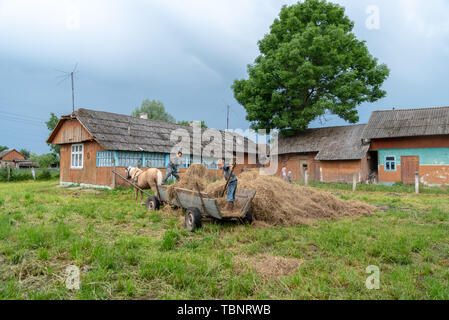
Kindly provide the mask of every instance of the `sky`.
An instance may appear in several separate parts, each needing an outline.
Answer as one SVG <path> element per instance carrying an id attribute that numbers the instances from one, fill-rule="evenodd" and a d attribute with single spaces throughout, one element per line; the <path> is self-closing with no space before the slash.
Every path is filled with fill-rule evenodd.
<path id="1" fill-rule="evenodd" d="M 18 149 L 24 148 L 39 154 L 50 152 L 45 142 L 49 133 L 44 123 L 52 111 L 59 116 L 72 112 L 71 84 L 61 71 L 70 72 L 77 65 L 75 80 L 75 107 L 129 114 L 146 98 L 163 101 L 167 111 L 178 120 L 205 120 L 208 126 L 219 129 L 226 129 L 226 105 L 230 105 L 230 128 L 248 129 L 249 124 L 245 119 L 245 110 L 234 99 L 231 87 L 234 80 L 247 77 L 246 68 L 258 55 L 257 41 L 264 37 L 283 5 L 293 4 L 298 1 L 260 0 L 57 0 L 0 0 L 0 145 Z M 366 123 L 373 110 L 442 106 L 449 105 L 449 91 L 447 86 L 449 77 L 449 0 L 333 0 L 346 8 L 346 13 L 355 23 L 354 33 L 361 40 L 365 40 L 371 53 L 390 68 L 391 74 L 383 87 L 388 95 L 380 101 L 359 105 L 360 123 Z M 312 126 L 345 125 L 344 121 L 334 116 L 327 116 L 324 122 L 315 121 Z"/>

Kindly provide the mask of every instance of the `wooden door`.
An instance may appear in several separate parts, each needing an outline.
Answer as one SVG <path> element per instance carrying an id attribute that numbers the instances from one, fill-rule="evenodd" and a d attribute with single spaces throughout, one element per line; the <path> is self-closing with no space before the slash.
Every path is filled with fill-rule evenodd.
<path id="1" fill-rule="evenodd" d="M 300 182 L 303 183 L 304 183 L 305 179 L 305 170 L 308 169 L 308 160 L 300 160 L 300 173 L 299 171 L 300 178 Z"/>
<path id="2" fill-rule="evenodd" d="M 401 157 L 401 173 L 402 183 L 407 184 L 414 184 L 415 182 L 415 176 L 416 172 L 419 172 L 419 157 L 417 156 L 405 156 Z"/>

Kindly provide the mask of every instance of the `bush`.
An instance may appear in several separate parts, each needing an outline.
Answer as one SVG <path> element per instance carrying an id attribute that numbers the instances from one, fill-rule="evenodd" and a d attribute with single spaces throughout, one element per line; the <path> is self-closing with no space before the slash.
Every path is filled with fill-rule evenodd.
<path id="1" fill-rule="evenodd" d="M 31 170 L 19 170 L 11 168 L 10 171 L 10 182 L 19 181 L 33 180 L 33 178 Z M 36 180 L 49 180 L 53 178 L 59 178 L 59 170 L 55 170 L 55 171 L 47 169 L 41 169 L 43 170 L 36 169 Z M 8 177 L 7 168 L 2 168 L 0 171 L 0 182 L 8 182 L 7 175 Z"/>
<path id="2" fill-rule="evenodd" d="M 52 178 L 52 176 L 50 170 L 46 169 L 45 169 L 40 172 L 36 174 L 36 179 L 39 180 L 48 180 Z"/>

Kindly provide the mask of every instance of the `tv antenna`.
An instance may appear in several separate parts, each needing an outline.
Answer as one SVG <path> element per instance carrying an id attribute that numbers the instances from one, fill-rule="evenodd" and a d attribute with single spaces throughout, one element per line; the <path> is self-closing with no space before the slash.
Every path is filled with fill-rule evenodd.
<path id="1" fill-rule="evenodd" d="M 78 63 L 76 63 L 75 66 L 71 72 L 68 72 L 57 69 L 55 70 L 63 74 L 58 77 L 60 80 L 58 83 L 58 85 L 70 78 L 71 78 L 72 98 L 72 112 L 76 111 L 75 110 L 74 90 L 74 75 L 78 73 L 77 69 Z"/>

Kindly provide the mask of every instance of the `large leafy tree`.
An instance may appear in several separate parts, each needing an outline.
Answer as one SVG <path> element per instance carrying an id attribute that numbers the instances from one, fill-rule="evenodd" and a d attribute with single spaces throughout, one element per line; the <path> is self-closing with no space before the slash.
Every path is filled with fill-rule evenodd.
<path id="1" fill-rule="evenodd" d="M 284 134 L 290 134 L 296 131 L 306 129 L 311 121 L 329 112 L 338 116 L 349 122 L 354 123 L 358 121 L 357 106 L 364 102 L 373 102 L 385 96 L 386 92 L 380 88 L 389 75 L 389 70 L 385 64 L 379 64 L 377 59 L 370 54 L 364 41 L 359 41 L 352 32 L 354 24 L 345 14 L 344 7 L 322 0 L 306 0 L 291 6 L 284 6 L 272 25 L 268 34 L 258 42 L 260 53 L 253 64 L 248 66 L 249 78 L 235 81 L 232 87 L 236 100 L 246 108 L 247 117 L 253 129 L 278 129 Z"/>
<path id="2" fill-rule="evenodd" d="M 52 132 L 55 128 L 57 125 L 59 121 L 59 117 L 58 117 L 52 112 L 51 114 L 50 112 L 50 117 L 48 121 L 47 120 L 46 125 L 49 131 Z M 53 154 L 59 157 L 60 151 L 60 147 L 59 145 L 55 145 L 48 143 L 49 146 Z"/>
<path id="3" fill-rule="evenodd" d="M 0 144 L 0 152 L 5 151 L 3 150 L 8 150 L 8 147 L 6 146 L 1 146 Z"/>
<path id="4" fill-rule="evenodd" d="M 20 149 L 19 152 L 27 159 L 29 159 L 31 155 L 31 152 L 29 150 L 25 149 Z"/>
<path id="5" fill-rule="evenodd" d="M 131 115 L 135 117 L 140 117 L 140 113 L 147 113 L 149 119 L 158 120 L 175 123 L 176 122 L 174 117 L 168 113 L 166 111 L 163 103 L 157 100 L 153 100 L 145 99 L 142 103 L 140 107 L 135 109 Z"/>

